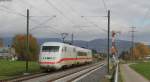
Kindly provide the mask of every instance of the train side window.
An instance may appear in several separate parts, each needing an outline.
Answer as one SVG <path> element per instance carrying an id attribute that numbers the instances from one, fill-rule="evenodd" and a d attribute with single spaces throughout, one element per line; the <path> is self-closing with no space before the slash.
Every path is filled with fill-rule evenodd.
<path id="1" fill-rule="evenodd" d="M 87 56 L 87 53 L 85 52 L 79 52 L 81 51 L 77 52 L 78 54 L 78 56 Z"/>
<path id="2" fill-rule="evenodd" d="M 73 48 L 73 52 L 76 52 L 76 50 L 77 49 Z"/>
<path id="3" fill-rule="evenodd" d="M 62 52 L 64 52 L 64 48 L 62 48 Z"/>
<path id="4" fill-rule="evenodd" d="M 67 47 L 64 47 L 64 51 L 66 52 L 67 51 Z"/>

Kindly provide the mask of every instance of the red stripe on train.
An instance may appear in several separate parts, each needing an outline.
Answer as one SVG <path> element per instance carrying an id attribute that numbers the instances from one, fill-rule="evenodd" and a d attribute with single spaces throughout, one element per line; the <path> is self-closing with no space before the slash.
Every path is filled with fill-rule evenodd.
<path id="1" fill-rule="evenodd" d="M 38 62 L 41 64 L 51 64 L 62 63 L 60 62 L 65 61 L 76 60 L 89 59 L 93 59 L 91 58 L 63 58 L 58 61 L 54 62 Z"/>

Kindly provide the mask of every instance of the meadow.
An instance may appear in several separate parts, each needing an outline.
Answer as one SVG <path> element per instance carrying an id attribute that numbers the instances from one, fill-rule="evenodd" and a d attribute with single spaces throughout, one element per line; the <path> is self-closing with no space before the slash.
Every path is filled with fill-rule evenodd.
<path id="1" fill-rule="evenodd" d="M 132 68 L 137 72 L 142 75 L 146 78 L 150 80 L 150 62 L 140 62 L 142 63 L 132 64 L 129 66 Z"/>
<path id="2" fill-rule="evenodd" d="M 0 60 L 0 80 L 3 79 L 5 79 L 20 75 L 24 75 L 22 74 L 26 72 L 26 62 L 24 61 L 14 61 L 4 60 Z M 32 62 L 34 61 L 31 62 L 30 60 L 29 64 L 29 68 L 28 72 L 31 73 L 39 72 L 40 70 L 40 68 L 37 62 Z"/>

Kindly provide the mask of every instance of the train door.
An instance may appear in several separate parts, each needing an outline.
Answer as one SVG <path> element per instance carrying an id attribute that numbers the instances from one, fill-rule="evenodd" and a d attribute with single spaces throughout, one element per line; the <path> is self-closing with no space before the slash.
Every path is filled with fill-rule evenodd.
<path id="1" fill-rule="evenodd" d="M 63 60 L 61 64 L 66 65 L 68 64 L 66 64 L 67 52 L 67 47 L 66 46 L 62 46 L 61 51 L 61 59 Z"/>

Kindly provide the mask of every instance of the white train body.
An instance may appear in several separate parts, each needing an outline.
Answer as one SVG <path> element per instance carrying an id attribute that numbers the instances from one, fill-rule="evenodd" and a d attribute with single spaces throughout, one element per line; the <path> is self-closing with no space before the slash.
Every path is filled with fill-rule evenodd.
<path id="1" fill-rule="evenodd" d="M 70 66 L 75 64 L 79 64 L 88 63 L 92 62 L 92 54 L 91 50 L 78 47 L 70 45 L 64 43 L 54 42 L 48 42 L 44 43 L 42 46 L 41 44 L 41 48 L 39 58 L 39 63 L 42 68 L 48 68 L 46 69 L 51 68 L 59 69 L 62 68 L 64 66 Z"/>

